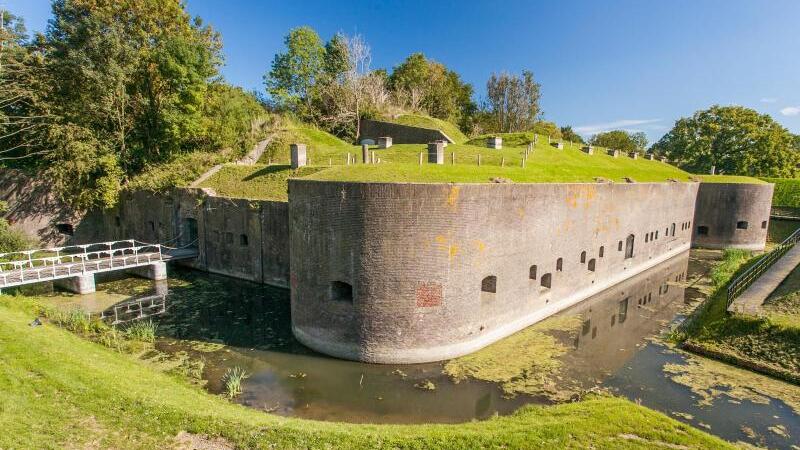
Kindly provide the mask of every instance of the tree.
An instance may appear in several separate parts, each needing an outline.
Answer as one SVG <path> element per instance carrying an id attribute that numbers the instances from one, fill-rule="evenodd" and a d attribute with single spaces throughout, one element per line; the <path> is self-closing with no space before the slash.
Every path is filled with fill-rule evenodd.
<path id="1" fill-rule="evenodd" d="M 647 139 L 645 134 L 641 132 L 632 133 L 622 130 L 613 130 L 596 134 L 590 139 L 590 143 L 593 145 L 619 150 L 625 152 L 642 152 L 647 144 Z"/>
<path id="2" fill-rule="evenodd" d="M 564 126 L 560 128 L 562 139 L 569 141 L 577 143 L 584 143 L 584 139 L 578 134 L 573 130 L 571 126 Z"/>
<path id="3" fill-rule="evenodd" d="M 318 34 L 309 25 L 293 29 L 285 38 L 286 51 L 275 55 L 270 70 L 264 77 L 268 92 L 280 107 L 291 109 L 303 108 L 302 113 L 310 113 L 311 101 L 311 91 L 322 74 L 324 69 L 328 69 L 334 72 L 339 71 L 346 60 L 345 55 L 336 55 L 325 61 L 326 50 Z M 344 51 L 339 42 L 334 42 L 330 45 L 332 50 Z"/>
<path id="4" fill-rule="evenodd" d="M 465 130 L 468 126 L 471 116 L 478 110 L 472 99 L 473 90 L 471 85 L 462 81 L 459 75 L 442 64 L 428 59 L 421 53 L 414 53 L 408 57 L 399 65 L 394 68 L 388 80 L 390 88 L 394 94 L 396 100 L 400 105 L 413 111 L 422 111 L 433 117 L 439 118 L 460 124 Z"/>
<path id="5" fill-rule="evenodd" d="M 686 170 L 698 173 L 708 173 L 713 165 L 721 173 L 757 176 L 784 177 L 795 177 L 798 172 L 797 165 L 800 161 L 800 151 L 796 146 L 795 137 L 769 116 L 741 106 L 721 106 L 715 105 L 706 110 L 697 111 L 692 117 L 678 119 L 671 130 L 651 147 L 654 152 L 667 158 Z"/>
<path id="6" fill-rule="evenodd" d="M 540 85 L 535 82 L 532 72 L 525 70 L 521 76 L 513 75 L 503 72 L 498 75 L 493 73 L 487 82 L 487 98 L 488 110 L 494 117 L 497 132 L 512 132 L 528 130 L 532 128 L 540 113 L 539 101 L 540 97 Z"/>

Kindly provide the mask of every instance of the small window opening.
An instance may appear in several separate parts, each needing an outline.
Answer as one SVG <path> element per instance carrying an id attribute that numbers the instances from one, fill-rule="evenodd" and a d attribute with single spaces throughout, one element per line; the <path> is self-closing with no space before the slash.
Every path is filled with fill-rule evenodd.
<path id="1" fill-rule="evenodd" d="M 671 235 L 674 236 L 675 236 L 675 231 L 676 225 L 674 222 L 671 226 Z"/>
<path id="2" fill-rule="evenodd" d="M 537 266 L 535 265 L 531 265 L 529 271 L 529 278 L 535 280 L 537 277 Z"/>
<path id="3" fill-rule="evenodd" d="M 248 246 L 248 236 L 245 234 L 241 234 L 239 237 L 240 246 Z"/>
<path id="4" fill-rule="evenodd" d="M 582 251 L 581 253 L 580 260 L 581 263 L 585 263 L 586 261 L 586 251 Z"/>
<path id="5" fill-rule="evenodd" d="M 706 226 L 699 226 L 697 229 L 698 235 L 705 236 L 707 236 L 709 232 L 709 228 Z"/>
<path id="6" fill-rule="evenodd" d="M 633 257 L 634 251 L 634 246 L 635 236 L 631 233 L 626 239 L 625 259 L 629 259 Z"/>
<path id="7" fill-rule="evenodd" d="M 582 335 L 587 335 L 591 330 L 591 320 L 589 319 L 590 320 L 585 320 L 582 325 Z"/>
<path id="8" fill-rule="evenodd" d="M 618 322 L 620 323 L 624 323 L 627 317 L 628 303 L 629 298 L 625 298 L 625 299 L 619 302 L 618 317 Z"/>
<path id="9" fill-rule="evenodd" d="M 659 237 L 659 231 L 656 231 L 655 234 L 655 239 L 657 240 Z"/>
<path id="10" fill-rule="evenodd" d="M 649 233 L 648 233 L 646 234 L 645 235 L 645 243 L 649 242 Z"/>
<path id="11" fill-rule="evenodd" d="M 618 243 L 618 251 L 622 251 L 623 249 L 623 241 L 620 240 Z"/>
<path id="12" fill-rule="evenodd" d="M 768 222 L 766 221 L 762 221 L 761 226 L 762 229 L 766 229 L 767 228 Z"/>
<path id="13" fill-rule="evenodd" d="M 540 285 L 545 288 L 551 288 L 551 283 L 552 275 L 549 273 L 547 273 L 542 276 L 540 281 Z"/>
<path id="14" fill-rule="evenodd" d="M 67 235 L 71 236 L 74 235 L 74 229 L 72 224 L 65 223 L 61 223 L 56 225 L 56 230 L 61 234 Z"/>
<path id="15" fill-rule="evenodd" d="M 556 264 L 556 271 L 562 271 L 563 269 L 563 258 L 558 258 Z"/>
<path id="16" fill-rule="evenodd" d="M 594 272 L 595 270 L 596 264 L 596 260 L 593 258 L 589 260 L 588 265 L 588 270 Z"/>
<path id="17" fill-rule="evenodd" d="M 115 219 L 115 225 L 116 227 L 120 227 L 121 225 L 121 218 L 118 216 L 116 216 Z"/>
<path id="18" fill-rule="evenodd" d="M 226 244 L 232 244 L 233 242 L 233 234 L 229 232 L 226 232 L 224 238 Z"/>
<path id="19" fill-rule="evenodd" d="M 604 257 L 604 246 L 601 246 L 599 249 L 599 256 L 600 258 Z"/>
<path id="20" fill-rule="evenodd" d="M 340 301 L 353 302 L 353 291 L 352 287 L 349 283 L 338 281 L 332 281 L 330 288 L 330 296 L 331 300 Z"/>
<path id="21" fill-rule="evenodd" d="M 151 231 L 155 231 L 155 223 L 153 221 L 149 221 L 148 224 L 149 227 Z"/>
<path id="22" fill-rule="evenodd" d="M 748 229 L 749 224 L 748 223 L 747 221 L 738 221 L 737 224 L 737 229 Z"/>
<path id="23" fill-rule="evenodd" d="M 481 287 L 481 292 L 496 293 L 497 285 L 497 276 L 487 276 L 482 280 Z"/>

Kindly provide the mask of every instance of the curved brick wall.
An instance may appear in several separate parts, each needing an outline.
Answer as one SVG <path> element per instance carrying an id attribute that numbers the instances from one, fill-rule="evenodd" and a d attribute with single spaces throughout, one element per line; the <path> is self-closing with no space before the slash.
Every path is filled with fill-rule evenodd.
<path id="1" fill-rule="evenodd" d="M 695 217 L 692 225 L 693 233 L 693 246 L 720 249 L 729 247 L 753 250 L 760 250 L 765 248 L 774 184 L 750 184 L 700 183 L 697 199 Z"/>
<path id="2" fill-rule="evenodd" d="M 413 363 L 445 359 L 472 352 L 690 248 L 691 228 L 681 226 L 693 219 L 698 183 L 582 184 L 415 184 L 325 182 L 306 180 L 290 180 L 290 273 L 293 331 L 300 341 L 316 350 L 342 358 L 381 363 Z M 484 278 L 496 276 L 496 293 L 482 292 Z M 634 235 L 633 256 L 625 259 L 627 236 Z M 551 288 L 540 286 L 549 273 Z M 531 265 L 536 265 L 535 279 L 531 279 Z"/>

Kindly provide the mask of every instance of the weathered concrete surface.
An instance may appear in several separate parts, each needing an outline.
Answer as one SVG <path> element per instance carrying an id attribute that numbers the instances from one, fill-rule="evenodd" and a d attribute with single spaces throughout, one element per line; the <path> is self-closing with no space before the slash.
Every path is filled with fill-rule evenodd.
<path id="1" fill-rule="evenodd" d="M 300 341 L 319 351 L 343 358 L 382 363 L 412 363 L 445 359 L 472 352 L 690 248 L 691 231 L 671 224 L 691 221 L 698 188 L 696 183 L 582 184 L 411 184 L 318 182 L 309 180 L 290 180 L 291 288 L 293 331 Z M 496 276 L 496 293 L 481 292 L 483 278 Z M 632 257 L 626 258 L 628 236 L 633 236 Z M 348 284 L 352 289 L 352 301 L 342 294 Z M 542 277 L 549 278 L 551 288 L 542 288 Z"/>
<path id="2" fill-rule="evenodd" d="M 167 280 L 167 264 L 163 261 L 158 261 L 148 265 L 126 270 L 130 273 L 140 277 L 156 281 Z"/>
<path id="3" fill-rule="evenodd" d="M 753 250 L 762 250 L 766 244 L 774 184 L 700 183 L 692 228 L 693 232 L 693 245 L 697 247 L 717 249 L 734 248 Z M 741 228 L 745 223 L 747 228 Z"/>
<path id="4" fill-rule="evenodd" d="M 362 119 L 360 123 L 360 131 L 359 142 L 364 139 L 369 139 L 377 143 L 381 137 L 391 137 L 393 144 L 425 144 L 439 140 L 444 140 L 450 143 L 455 143 L 452 139 L 440 130 L 430 129 L 379 121 L 366 119 Z"/>
<path id="5" fill-rule="evenodd" d="M 800 263 L 800 245 L 795 245 L 755 281 L 728 307 L 728 311 L 752 315 L 756 315 L 760 314 L 763 303 L 769 296 Z"/>
<path id="6" fill-rule="evenodd" d="M 67 278 L 64 278 L 53 280 L 53 285 L 60 288 L 80 295 L 94 293 L 95 291 L 95 279 L 94 274 L 90 273 Z"/>

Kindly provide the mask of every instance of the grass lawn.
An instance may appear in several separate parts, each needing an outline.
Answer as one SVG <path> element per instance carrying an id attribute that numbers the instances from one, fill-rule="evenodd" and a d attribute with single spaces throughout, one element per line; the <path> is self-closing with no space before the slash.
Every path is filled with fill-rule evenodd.
<path id="1" fill-rule="evenodd" d="M 234 165 L 227 165 L 203 182 L 200 186 L 212 188 L 219 196 L 263 200 L 288 201 L 288 178 L 294 176 L 306 176 L 325 169 L 318 167 L 304 167 L 293 171 L 289 165 L 273 165 L 257 164 L 252 166 Z"/>
<path id="2" fill-rule="evenodd" d="M 27 324 L 35 317 L 33 301 L 23 297 L 1 296 L 0 304 L 0 414 L 0 448 L 162 448 L 175 446 L 177 436 L 182 432 L 221 438 L 232 446 L 253 448 L 647 448 L 687 446 L 691 448 L 733 448 L 726 443 L 701 431 L 626 400 L 604 396 L 592 396 L 583 401 L 549 407 L 527 407 L 510 416 L 456 425 L 361 425 L 312 421 L 279 417 L 230 403 L 222 398 L 208 394 L 175 375 L 168 375 L 139 360 L 85 339 L 45 320 L 43 326 L 32 327 Z"/>
<path id="3" fill-rule="evenodd" d="M 800 280 L 795 280 L 795 288 L 784 295 L 772 300 L 765 309 L 767 313 L 762 317 L 756 317 L 727 313 L 726 291 L 728 282 L 756 259 L 750 256 L 749 252 L 738 250 L 726 250 L 723 260 L 711 273 L 716 289 L 706 302 L 695 314 L 678 338 L 687 344 L 689 349 L 699 351 L 734 364 L 750 368 L 792 381 L 800 381 L 797 375 L 800 370 L 800 313 L 787 313 L 800 304 L 800 299 L 795 291 Z"/>

